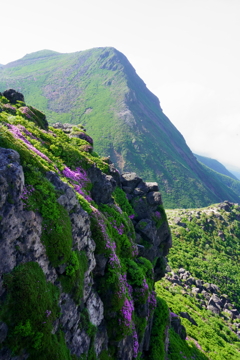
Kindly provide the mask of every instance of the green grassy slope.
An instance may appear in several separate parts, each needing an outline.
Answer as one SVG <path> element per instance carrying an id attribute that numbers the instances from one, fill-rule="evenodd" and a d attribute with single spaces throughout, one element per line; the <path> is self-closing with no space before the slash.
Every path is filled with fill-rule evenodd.
<path id="1" fill-rule="evenodd" d="M 215 171 L 219 173 L 227 176 L 230 177 L 235 180 L 239 180 L 238 179 L 236 176 L 226 169 L 227 168 L 218 161 L 214 159 L 194 154 L 194 155 L 197 159 L 197 160 L 210 168 Z"/>
<path id="2" fill-rule="evenodd" d="M 183 268 L 189 270 L 192 275 L 207 282 L 217 284 L 221 291 L 229 296 L 232 302 L 240 309 L 240 272 L 239 268 L 240 250 L 240 205 L 226 202 L 224 203 L 200 209 L 176 210 L 168 210 L 167 213 L 171 228 L 173 239 L 173 246 L 168 257 L 170 265 L 173 269 Z"/>
<path id="3" fill-rule="evenodd" d="M 169 272 L 166 278 L 155 284 L 157 294 L 162 301 L 166 301 L 167 305 L 170 309 L 172 317 L 178 317 L 186 329 L 187 335 L 186 340 L 182 340 L 171 328 L 169 335 L 169 348 L 168 359 L 178 360 L 183 359 L 240 360 L 239 318 L 233 318 L 223 310 L 218 314 L 206 309 L 206 299 L 202 293 L 193 292 L 197 283 L 187 281 L 183 276 L 180 280 L 178 269 L 182 268 L 189 272 L 190 279 L 200 279 L 206 287 L 210 284 L 215 284 L 219 287 L 218 295 L 221 299 L 226 298 L 231 301 L 232 308 L 240 309 L 240 272 L 239 267 L 240 245 L 240 205 L 225 202 L 204 208 L 196 209 L 174 209 L 166 211 L 171 229 L 173 240 L 173 246 L 168 256 L 169 265 L 173 271 L 170 277 L 177 281 L 169 281 Z M 183 317 L 182 313 L 187 313 L 194 322 Z"/>
<path id="4" fill-rule="evenodd" d="M 199 301 L 185 292 L 184 295 L 181 287 L 177 285 L 173 286 L 169 281 L 165 280 L 156 284 L 156 291 L 158 296 L 166 301 L 171 310 L 171 314 L 177 315 L 186 329 L 187 335 L 186 339 L 182 340 L 171 328 L 169 334 L 169 350 L 168 359 L 171 360 L 194 359 L 198 360 L 202 359 L 217 360 L 240 360 L 240 341 L 237 335 L 231 329 L 231 321 L 226 317 L 217 315 L 199 306 Z M 181 318 L 180 313 L 182 312 L 188 313 L 195 322 L 193 325 L 187 318 Z"/>
<path id="5" fill-rule="evenodd" d="M 230 192 L 233 192 L 239 196 L 240 196 L 240 180 L 236 180 L 231 177 L 224 175 L 211 169 L 203 164 L 202 164 L 206 171 L 207 172 L 208 172 L 210 176 L 216 179 L 226 186 L 227 186 Z"/>
<path id="6" fill-rule="evenodd" d="M 212 177 L 197 161 L 188 147 L 183 137 L 162 111 L 157 97 L 149 91 L 125 56 L 113 48 L 98 48 L 70 54 L 62 54 L 47 50 L 37 52 L 26 56 L 19 60 L 9 64 L 0 69 L 0 92 L 11 87 L 24 93 L 26 101 L 44 112 L 49 122 L 66 122 L 78 124 L 82 123 L 87 129 L 89 134 L 94 138 L 96 151 L 104 156 L 110 155 L 116 166 L 122 171 L 135 171 L 146 181 L 157 181 L 161 189 L 165 207 L 171 208 L 178 207 L 199 207 L 226 200 L 239 201 L 239 197 L 218 179 Z"/>

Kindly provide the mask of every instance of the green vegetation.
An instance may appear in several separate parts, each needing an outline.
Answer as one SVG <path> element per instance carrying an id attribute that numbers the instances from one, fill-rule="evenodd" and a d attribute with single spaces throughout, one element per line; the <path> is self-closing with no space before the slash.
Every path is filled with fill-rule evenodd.
<path id="1" fill-rule="evenodd" d="M 180 207 L 184 208 L 205 206 L 228 199 L 232 201 L 239 201 L 239 182 L 232 184 L 218 176 L 214 176 L 197 162 L 181 135 L 161 110 L 158 99 L 146 87 L 124 55 L 113 48 L 98 48 L 70 54 L 62 54 L 50 51 L 40 51 L 26 56 L 10 66 L 0 68 L 0 91 L 4 91 L 7 86 L 23 92 L 27 102 L 32 104 L 45 113 L 49 122 L 65 122 L 76 124 L 80 122 L 87 127 L 89 133 L 94 139 L 96 151 L 102 156 L 109 156 L 121 172 L 134 171 L 146 181 L 157 181 L 160 187 L 165 207 L 170 208 Z M 11 114 L 15 112 L 19 114 L 24 112 L 35 122 L 34 112 L 31 107 L 26 111 L 26 107 L 22 106 L 17 109 L 9 107 L 7 111 Z M 69 144 L 66 150 L 70 154 L 69 159 L 76 158 L 78 152 L 74 151 Z M 54 154 L 60 150 L 59 145 Z M 88 157 L 97 163 L 97 158 L 93 159 Z M 65 164 L 69 166 L 65 158 Z"/>
<path id="2" fill-rule="evenodd" d="M 63 131 L 47 125 L 44 114 L 20 101 L 15 106 L 0 96 L 0 147 L 15 149 L 19 154 L 25 177 L 25 185 L 21 197 L 24 209 L 36 212 L 42 216 L 42 229 L 41 240 L 50 263 L 56 270 L 56 285 L 46 281 L 46 277 L 38 263 L 32 262 L 22 263 L 3 277 L 6 294 L 0 301 L 0 320 L 7 324 L 9 331 L 2 345 L 10 349 L 13 354 L 20 355 L 27 351 L 30 360 L 41 359 L 43 352 L 45 360 L 112 360 L 116 358 L 117 346 L 111 346 L 97 357 L 94 346 L 97 329 L 91 322 L 87 309 L 83 309 L 84 277 L 89 265 L 85 247 L 80 252 L 73 241 L 71 215 L 77 205 L 69 212 L 60 204 L 59 198 L 65 193 L 64 187 L 57 189 L 49 179 L 60 179 L 70 186 L 82 208 L 88 213 L 91 224 L 91 235 L 96 245 L 95 255 L 104 263 L 104 276 L 98 273 L 94 279 L 94 285 L 104 304 L 104 313 L 110 344 L 114 344 L 127 336 L 133 338 L 134 358 L 140 360 L 139 345 L 142 341 L 150 316 L 154 316 L 149 352 L 142 357 L 150 360 L 167 359 L 232 360 L 240 359 L 240 342 L 233 330 L 234 325 L 226 315 L 218 316 L 199 306 L 197 299 L 165 280 L 154 287 L 153 267 L 161 260 L 163 272 L 165 265 L 161 258 L 155 258 L 152 263 L 143 257 L 138 257 L 133 224 L 131 220 L 136 215 L 123 190 L 115 188 L 112 205 L 96 205 L 91 198 L 92 185 L 86 174 L 90 166 L 96 166 L 108 175 L 109 169 L 107 158 L 101 158 L 92 150 L 92 143 L 81 125 L 76 125 L 69 136 Z M 209 208 L 186 210 L 167 210 L 171 223 L 173 239 L 173 248 L 169 255 L 169 264 L 174 270 L 183 267 L 196 277 L 219 286 L 221 292 L 227 294 L 234 306 L 240 308 L 240 276 L 238 266 L 240 255 L 240 207 L 236 204 L 226 202 Z M 120 103 L 116 102 L 124 92 L 128 94 L 129 107 L 137 120 L 138 108 L 130 100 L 134 90 L 154 120 L 160 111 L 154 95 L 150 95 L 137 76 L 130 81 L 128 77 L 133 70 L 123 57 L 116 70 L 112 49 L 104 58 L 101 48 L 93 55 L 97 57 L 94 69 L 95 82 L 87 84 L 87 73 L 82 75 L 87 91 L 83 91 L 81 121 L 90 124 L 95 122 L 97 131 L 104 131 L 105 121 L 97 123 L 101 112 L 109 120 L 109 105 L 121 111 Z M 160 169 L 158 174 L 168 189 L 166 198 L 169 204 L 182 204 L 186 206 L 218 199 L 220 195 L 210 195 L 207 188 L 179 155 L 176 159 L 174 150 L 166 143 L 161 145 L 163 150 L 162 163 L 153 163 Z M 149 155 L 139 155 L 145 141 L 150 144 L 155 136 L 162 138 L 171 133 L 173 126 L 161 112 L 164 132 L 160 136 L 155 121 L 148 123 L 149 137 L 141 135 L 132 141 L 126 119 L 121 118 L 124 134 L 116 126 L 116 111 L 113 111 L 108 126 L 112 131 L 99 148 L 103 154 L 112 150 L 111 140 L 115 145 L 114 154 L 121 155 L 127 169 L 133 163 L 149 176 L 149 180 L 154 179 L 154 173 L 142 165 L 154 158 L 152 151 L 158 151 L 153 145 Z M 89 350 L 78 358 L 70 353 L 66 345 L 63 332 L 54 328 L 61 315 L 58 303 L 60 291 L 66 292 L 79 307 L 79 329 L 85 331 L 90 340 Z M 212 184 L 233 200 L 239 183 L 202 166 L 199 171 L 207 181 L 212 178 Z M 182 322 L 188 332 L 185 341 L 170 328 L 168 354 L 165 354 L 166 330 L 170 324 L 168 306 L 178 317 L 181 312 L 186 312 L 196 321 L 197 327 L 183 317 Z M 52 52 L 36 54 L 42 66 L 47 64 L 53 68 L 62 55 Z M 163 206 L 158 206 L 152 218 L 158 229 L 167 220 Z M 85 52 L 85 60 L 91 75 L 92 53 Z M 113 73 L 120 82 L 119 88 L 109 88 Z M 77 72 L 72 75 L 72 82 L 76 85 L 79 76 Z M 184 144 L 180 134 L 176 134 L 174 141 Z M 65 60 L 61 60 L 65 72 L 68 66 L 63 62 L 72 56 L 65 54 Z M 141 115 L 145 126 L 148 118 L 146 114 Z M 18 73 L 23 77 L 24 69 L 19 66 Z M 223 182 L 230 181 L 227 187 L 233 189 L 228 192 Z M 38 65 L 37 61 L 29 71 L 35 71 Z M 90 99 L 95 94 L 97 98 L 96 105 Z M 167 168 L 166 181 L 161 170 Z M 31 65 L 32 55 L 25 58 Z M 73 113 L 78 112 L 77 99 Z M 143 219 L 140 224 L 144 227 L 148 224 Z M 123 67 L 124 79 L 119 77 Z M 11 205 L 14 201 L 10 196 L 8 201 Z M 101 62 L 101 70 L 97 64 L 97 60 Z M 79 58 L 76 54 L 72 64 Z M 71 136 L 82 135 L 84 139 Z M 134 89 L 127 93 L 128 86 Z M 188 189 L 186 197 L 181 195 Z M 158 296 L 156 304 L 155 288 Z M 182 167 L 188 169 L 184 174 Z M 107 83 L 102 81 L 103 74 Z M 58 105 L 51 103 L 50 108 Z"/>
<path id="3" fill-rule="evenodd" d="M 237 205 L 228 205 L 225 202 L 222 207 L 218 205 L 203 209 L 189 210 L 178 210 L 167 211 L 171 227 L 173 239 L 173 246 L 168 257 L 170 265 L 173 269 L 183 268 L 190 271 L 192 275 L 206 282 L 213 283 L 219 286 L 220 290 L 228 295 L 233 303 L 240 307 L 240 275 L 239 270 L 240 246 L 240 207 Z M 176 226 L 174 218 L 181 219 L 182 226 Z M 223 210 L 225 206 L 228 210 Z"/>
<path id="4" fill-rule="evenodd" d="M 18 265 L 11 273 L 4 276 L 4 284 L 7 289 L 7 298 L 2 307 L 0 314 L 3 321 L 7 323 L 9 330 L 9 334 L 7 338 L 6 345 L 12 349 L 13 354 L 19 354 L 22 349 L 26 349 L 30 355 L 29 359 L 41 359 L 41 354 L 44 354 L 46 360 L 59 359 L 64 360 L 71 359 L 70 353 L 65 344 L 65 341 L 62 333 L 52 334 L 52 327 L 53 323 L 59 315 L 58 298 L 60 290 L 52 284 L 46 281 L 45 276 L 39 265 L 35 262 L 29 262 L 27 263 Z"/>
<path id="5" fill-rule="evenodd" d="M 73 240 L 71 217 L 77 207 L 76 203 L 68 212 L 60 199 L 64 198 L 66 191 L 72 191 L 82 208 L 90 215 L 91 225 L 91 235 L 96 244 L 96 255 L 102 256 L 106 261 L 104 276 L 95 277 L 94 284 L 104 303 L 104 313 L 110 344 L 119 341 L 128 335 L 132 337 L 135 358 L 140 360 L 139 345 L 143 338 L 148 322 L 148 317 L 152 315 L 156 305 L 154 286 L 153 264 L 148 260 L 137 256 L 138 252 L 135 240 L 135 230 L 131 219 L 135 216 L 133 208 L 129 203 L 124 192 L 118 187 L 113 194 L 114 202 L 110 205 L 96 205 L 91 197 L 92 185 L 87 175 L 89 167 L 96 166 L 107 174 L 110 168 L 107 159 L 101 158 L 93 152 L 91 140 L 80 125 L 76 125 L 70 134 L 43 123 L 44 115 L 35 109 L 20 103 L 13 106 L 4 97 L 0 97 L 0 105 L 2 109 L 0 116 L 0 146 L 16 150 L 20 156 L 20 162 L 24 170 L 25 184 L 20 197 L 24 209 L 39 214 L 42 219 L 41 241 L 45 248 L 49 263 L 56 271 L 55 285 L 48 283 L 40 266 L 33 262 L 22 263 L 4 276 L 4 285 L 7 291 L 0 305 L 0 321 L 6 322 L 10 330 L 2 346 L 9 348 L 14 354 L 20 355 L 27 351 L 30 359 L 40 359 L 43 352 L 46 359 L 77 360 L 76 356 L 70 354 L 65 342 L 63 333 L 54 329 L 60 318 L 59 295 L 60 291 L 68 293 L 80 310 L 79 328 L 86 333 L 90 340 L 89 350 L 78 359 L 98 360 L 93 347 L 97 329 L 90 321 L 89 313 L 83 306 L 83 295 L 85 274 L 89 267 L 88 244 L 79 252 L 77 245 Z M 98 356 L 103 359 L 115 359 L 118 349 L 113 346 Z M 159 215 L 154 220 L 158 224 L 159 218 L 166 220 L 163 207 L 158 209 Z M 73 133 L 81 136 L 85 139 L 72 137 Z M 13 204 L 13 199 L 9 198 L 8 202 Z M 145 311 L 140 311 L 144 307 Z"/>
<path id="6" fill-rule="evenodd" d="M 194 154 L 197 159 L 200 163 L 202 163 L 211 169 L 218 173 L 225 175 L 235 180 L 239 180 L 230 172 L 219 162 L 217 160 L 202 156 Z"/>
<path id="7" fill-rule="evenodd" d="M 69 293 L 76 303 L 80 304 L 83 297 L 84 275 L 88 267 L 88 261 L 85 251 L 73 250 L 72 227 L 69 214 L 65 208 L 59 204 L 58 199 L 64 192 L 57 190 L 47 178 L 47 173 L 60 178 L 73 189 L 80 204 L 90 213 L 95 204 L 90 197 L 91 184 L 87 176 L 86 170 L 95 163 L 103 171 L 108 172 L 109 165 L 103 161 L 95 154 L 91 154 L 92 148 L 88 141 L 67 136 L 63 131 L 52 128 L 48 132 L 44 114 L 31 107 L 26 107 L 24 103 L 11 104 L 4 97 L 0 96 L 0 105 L 1 109 L 0 118 L 0 147 L 16 150 L 19 154 L 25 177 L 25 184 L 21 196 L 24 209 L 39 213 L 42 217 L 42 231 L 41 240 L 45 247 L 48 258 L 52 266 L 56 268 L 62 267 L 59 277 L 63 291 Z M 44 273 L 38 264 L 33 262 L 18 265 L 10 274 L 5 274 L 4 285 L 7 290 L 7 297 L 2 300 L 0 306 L 0 320 L 6 322 L 9 329 L 7 338 L 2 345 L 11 349 L 14 355 L 22 354 L 25 350 L 29 355 L 29 359 L 41 359 L 43 353 L 46 360 L 63 359 L 76 360 L 77 358 L 71 355 L 65 343 L 64 335 L 61 331 L 53 332 L 53 324 L 60 316 L 60 309 L 58 305 L 59 288 L 46 281 Z M 93 343 L 96 330 L 90 322 L 88 317 L 87 326 L 91 343 L 88 359 L 96 359 Z M 74 131 L 83 132 L 81 125 L 75 127 Z M 8 202 L 13 203 L 13 199 L 9 198 Z"/>
<path id="8" fill-rule="evenodd" d="M 229 328 L 226 318 L 213 314 L 212 312 L 201 307 L 196 299 L 186 294 L 182 295 L 182 289 L 179 285 L 173 286 L 166 280 L 156 283 L 156 291 L 158 296 L 166 301 L 172 312 L 180 317 L 180 312 L 187 312 L 195 321 L 198 325 L 194 325 L 187 319 L 181 317 L 181 321 L 187 331 L 187 336 L 186 340 L 182 340 L 171 328 L 170 333 L 169 353 L 168 358 L 173 360 L 178 359 L 201 359 L 205 360 L 209 359 L 214 360 L 240 360 L 240 342 L 236 334 L 232 331 Z"/>

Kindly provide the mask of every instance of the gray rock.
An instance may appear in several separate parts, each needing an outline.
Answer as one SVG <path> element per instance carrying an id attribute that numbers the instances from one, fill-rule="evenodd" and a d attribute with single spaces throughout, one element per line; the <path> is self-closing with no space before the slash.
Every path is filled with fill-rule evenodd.
<path id="1" fill-rule="evenodd" d="M 194 285 L 195 283 L 195 279 L 193 277 L 189 277 L 185 282 L 185 284 L 190 285 Z"/>
<path id="2" fill-rule="evenodd" d="M 183 274 L 187 271 L 183 268 L 179 268 L 181 269 L 178 269 L 178 272 L 179 274 Z"/>
<path id="3" fill-rule="evenodd" d="M 94 165 L 87 169 L 87 173 L 90 180 L 92 184 L 92 188 L 91 192 L 92 198 L 97 204 L 104 204 L 111 203 L 113 202 L 112 197 L 112 193 L 115 189 L 117 184 L 113 177 L 111 175 L 107 175 L 101 172 L 99 168 L 98 168 Z"/>
<path id="4" fill-rule="evenodd" d="M 93 271 L 95 276 L 103 276 L 105 272 L 106 265 L 108 260 L 103 254 L 96 254 L 95 256 L 96 262 L 96 266 Z"/>
<path id="5" fill-rule="evenodd" d="M 193 287 L 192 290 L 193 295 L 194 294 L 198 294 L 201 293 L 201 289 L 196 287 Z"/>
<path id="6" fill-rule="evenodd" d="M 181 324 L 181 319 L 180 321 L 179 317 L 171 317 L 171 326 L 176 333 L 181 337 L 181 339 L 185 340 L 186 339 L 186 335 L 187 335 L 185 327 Z"/>
<path id="7" fill-rule="evenodd" d="M 147 200 L 149 204 L 153 206 L 156 205 L 160 205 L 162 204 L 162 200 L 160 192 L 149 192 L 147 195 Z"/>
<path id="8" fill-rule="evenodd" d="M 7 336 L 8 330 L 7 324 L 3 322 L 0 322 L 0 345 L 5 340 Z"/>
<path id="9" fill-rule="evenodd" d="M 207 305 L 207 309 L 216 314 L 219 314 L 220 313 L 220 309 L 217 307 L 213 305 Z"/>
<path id="10" fill-rule="evenodd" d="M 154 192 L 158 191 L 157 192 L 159 191 L 159 187 L 157 182 L 146 182 L 146 185 L 148 189 L 148 192 L 152 191 Z"/>
<path id="11" fill-rule="evenodd" d="M 100 351 L 107 349 L 108 345 L 108 337 L 106 327 L 107 326 L 101 325 L 98 328 L 98 330 L 95 336 L 94 343 L 94 347 L 97 357 L 102 352 Z"/>
<path id="12" fill-rule="evenodd" d="M 197 279 L 195 283 L 197 284 L 195 285 L 199 288 L 202 288 L 203 284 L 203 281 L 198 279 Z"/>
<path id="13" fill-rule="evenodd" d="M 156 239 L 157 234 L 157 230 L 153 223 L 150 219 L 143 219 L 139 221 L 135 228 L 136 228 L 136 231 L 138 231 L 142 237 L 152 244 L 153 244 L 155 239 Z"/>
<path id="14" fill-rule="evenodd" d="M 140 183 L 142 179 L 137 176 L 135 172 L 134 174 L 133 172 L 131 173 L 123 173 L 121 177 L 122 186 L 125 187 L 130 187 L 132 190 L 133 191 L 136 186 Z"/>
<path id="15" fill-rule="evenodd" d="M 100 325 L 104 317 L 103 315 L 104 311 L 103 307 L 103 303 L 98 294 L 92 291 L 86 303 L 89 314 L 90 321 L 93 325 L 98 326 Z"/>
<path id="16" fill-rule="evenodd" d="M 180 312 L 180 314 L 179 315 L 183 318 L 185 318 L 190 321 L 193 325 L 198 326 L 194 319 L 186 312 Z"/>
<path id="17" fill-rule="evenodd" d="M 201 293 L 205 298 L 205 299 L 209 300 L 211 296 L 210 295 L 207 291 L 203 290 Z"/>

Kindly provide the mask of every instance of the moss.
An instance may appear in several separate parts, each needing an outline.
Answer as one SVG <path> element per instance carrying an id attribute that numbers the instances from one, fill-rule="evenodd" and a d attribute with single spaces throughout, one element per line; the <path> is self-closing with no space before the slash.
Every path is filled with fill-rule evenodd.
<path id="1" fill-rule="evenodd" d="M 87 257 L 84 251 L 73 251 L 67 264 L 65 274 L 61 275 L 60 279 L 64 292 L 70 293 L 76 303 L 79 304 L 83 296 L 84 282 L 84 276 L 86 271 L 88 267 Z"/>
<path id="2" fill-rule="evenodd" d="M 109 353 L 107 350 L 103 350 L 99 355 L 99 360 L 114 360 L 114 359 Z"/>
<path id="3" fill-rule="evenodd" d="M 93 210 L 92 209 L 89 203 L 81 194 L 77 193 L 76 194 L 77 198 L 82 208 L 89 214 L 91 214 Z"/>
<path id="4" fill-rule="evenodd" d="M 59 218 L 52 220 L 48 218 L 44 220 L 43 227 L 43 232 L 41 237 L 41 241 L 42 241 L 46 248 L 47 255 L 50 261 L 54 267 L 66 263 L 70 258 L 71 254 L 72 242 L 71 223 L 68 212 L 61 206 L 57 202 L 59 211 Z"/>
<path id="5" fill-rule="evenodd" d="M 115 201 L 121 208 L 124 212 L 126 212 L 128 216 L 135 215 L 135 213 L 131 205 L 128 201 L 126 195 L 124 191 L 118 187 L 117 187 L 113 193 L 113 197 Z"/>
<path id="6" fill-rule="evenodd" d="M 148 359 L 151 360 L 164 360 L 166 355 L 165 352 L 164 348 L 165 338 L 165 332 L 166 328 L 169 324 L 169 312 L 167 304 L 163 299 L 157 298 L 157 306 L 154 313 L 153 325 L 151 334 L 150 345 L 150 350 Z"/>
<path id="7" fill-rule="evenodd" d="M 3 309 L 1 320 L 7 323 L 9 331 L 6 339 L 4 345 L 10 348 L 14 354 L 19 354 L 25 349 L 30 355 L 29 359 L 41 359 L 44 352 L 44 359 L 63 359 L 61 360 L 71 359 L 70 355 L 65 343 L 63 335 L 60 333 L 53 335 L 52 332 L 53 323 L 59 315 L 58 299 L 59 295 L 59 291 L 57 287 L 46 281 L 45 276 L 40 266 L 35 262 L 28 262 L 17 266 L 11 273 L 4 275 L 4 285 L 7 290 L 7 297 L 2 305 Z"/>

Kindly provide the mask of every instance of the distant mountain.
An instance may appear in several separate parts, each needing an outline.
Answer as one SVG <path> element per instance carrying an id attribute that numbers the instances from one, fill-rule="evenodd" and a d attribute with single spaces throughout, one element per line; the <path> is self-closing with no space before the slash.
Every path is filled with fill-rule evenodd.
<path id="1" fill-rule="evenodd" d="M 238 178 L 239 181 L 240 179 L 240 172 L 233 170 L 230 171 L 234 174 L 234 176 Z"/>
<path id="2" fill-rule="evenodd" d="M 48 50 L 39 51 L 25 56 L 21 59 L 3 66 L 0 70 L 0 92 L 8 88 L 13 88 L 24 93 L 26 102 L 31 104 L 44 112 L 50 123 L 61 122 L 66 122 L 74 124 L 82 123 L 94 140 L 94 145 L 97 152 L 104 156 L 110 156 L 121 172 L 135 171 L 146 181 L 157 181 L 161 190 L 165 207 L 171 208 L 178 207 L 199 207 L 222 201 L 226 199 L 236 202 L 240 200 L 239 196 L 225 185 L 220 179 L 211 175 L 196 159 L 187 145 L 183 137 L 162 111 L 158 98 L 152 93 L 147 88 L 125 56 L 114 48 L 97 48 L 69 54 L 62 54 Z"/>
<path id="3" fill-rule="evenodd" d="M 202 156 L 195 154 L 194 155 L 196 156 L 197 160 L 204 164 L 213 170 L 214 170 L 219 173 L 230 177 L 236 180 L 240 180 L 235 176 L 229 171 L 228 171 L 226 167 L 218 161 L 214 159 Z"/>
<path id="4" fill-rule="evenodd" d="M 225 164 L 226 168 L 235 176 L 236 176 L 239 181 L 240 179 L 240 168 L 236 167 L 231 165 Z"/>

